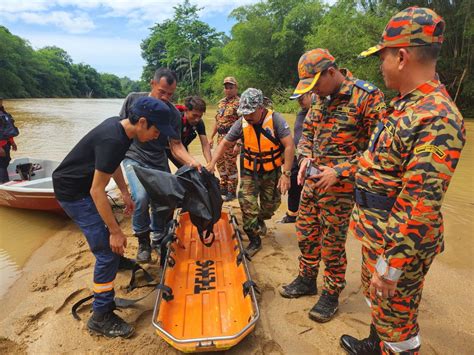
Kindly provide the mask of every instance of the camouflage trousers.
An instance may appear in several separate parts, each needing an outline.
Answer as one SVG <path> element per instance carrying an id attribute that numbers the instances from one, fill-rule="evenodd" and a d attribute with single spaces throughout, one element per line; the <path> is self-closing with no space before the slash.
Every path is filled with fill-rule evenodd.
<path id="1" fill-rule="evenodd" d="M 349 219 L 353 205 L 353 186 L 349 183 L 337 183 L 325 192 L 321 192 L 314 187 L 317 181 L 313 179 L 306 179 L 301 196 L 299 211 L 296 223 L 296 231 L 298 243 L 301 253 L 299 260 L 299 275 L 306 277 L 317 277 L 320 262 L 322 259 L 325 265 L 323 289 L 332 294 L 340 294 L 346 285 L 345 276 L 347 264 L 345 245 Z"/>
<path id="2" fill-rule="evenodd" d="M 242 213 L 243 223 L 243 228 L 251 240 L 251 236 L 260 236 L 261 232 L 260 223 L 271 218 L 280 205 L 281 201 L 281 194 L 277 186 L 281 173 L 280 169 L 276 169 L 270 172 L 260 173 L 256 177 L 251 173 L 243 171 L 241 175 L 241 179 L 238 197 Z"/>
<path id="3" fill-rule="evenodd" d="M 221 159 L 217 160 L 217 167 L 220 177 L 220 185 L 221 189 L 227 190 L 229 193 L 236 194 L 238 180 L 237 157 L 239 153 L 235 153 L 233 152 L 235 144 L 232 144 L 224 153 Z M 218 134 L 217 142 L 220 143 L 225 136 L 225 135 Z"/>
<path id="4" fill-rule="evenodd" d="M 435 256 L 424 259 L 415 258 L 412 262 L 408 264 L 397 284 L 396 292 L 393 298 L 383 298 L 379 296 L 374 292 L 370 292 L 370 283 L 377 259 L 382 249 L 375 250 L 364 246 L 362 248 L 362 265 L 361 276 L 364 294 L 371 306 L 372 321 L 381 340 L 381 349 L 383 354 L 418 354 L 418 348 L 420 347 L 419 330 L 419 326 L 417 321 L 418 313 L 418 308 L 421 300 L 424 281 L 426 275 Z"/>

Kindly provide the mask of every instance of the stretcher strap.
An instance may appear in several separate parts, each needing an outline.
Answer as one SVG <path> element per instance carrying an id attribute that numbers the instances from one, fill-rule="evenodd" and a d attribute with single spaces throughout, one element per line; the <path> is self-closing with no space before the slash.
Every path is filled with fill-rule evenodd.
<path id="1" fill-rule="evenodd" d="M 211 247 L 215 239 L 215 235 L 212 230 L 206 230 L 205 233 L 205 237 L 203 232 L 199 232 L 199 236 L 202 243 L 207 247 Z"/>
<path id="2" fill-rule="evenodd" d="M 249 261 L 251 261 L 251 258 L 247 251 L 243 250 L 244 251 L 240 251 L 236 258 L 237 266 L 241 266 L 240 265 L 242 262 L 244 257 Z"/>
<path id="3" fill-rule="evenodd" d="M 247 280 L 247 281 L 243 283 L 243 294 L 245 298 L 248 294 L 249 294 L 251 289 L 253 288 L 256 293 L 260 294 L 260 292 L 256 284 L 253 280 Z"/>
<path id="4" fill-rule="evenodd" d="M 163 284 L 158 284 L 160 285 L 157 285 L 156 289 L 158 289 L 162 291 L 162 296 L 166 301 L 170 301 L 174 299 L 174 296 L 171 287 L 168 286 Z"/>

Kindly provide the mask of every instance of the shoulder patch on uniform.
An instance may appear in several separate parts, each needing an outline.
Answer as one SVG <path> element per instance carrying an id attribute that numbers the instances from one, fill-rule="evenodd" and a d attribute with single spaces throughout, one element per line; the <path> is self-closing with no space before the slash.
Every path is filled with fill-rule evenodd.
<path id="1" fill-rule="evenodd" d="M 386 108 L 386 106 L 385 102 L 381 101 L 383 102 L 381 102 L 374 107 L 373 110 L 375 112 L 379 112 Z"/>
<path id="2" fill-rule="evenodd" d="M 378 88 L 374 85 L 366 81 L 358 79 L 357 81 L 356 79 L 355 86 L 356 86 L 365 91 L 369 93 L 371 93 L 377 90 Z"/>
<path id="3" fill-rule="evenodd" d="M 435 155 L 441 159 L 443 159 L 446 155 L 446 154 L 443 150 L 436 146 L 435 145 L 425 144 L 426 145 L 422 145 L 415 148 L 414 152 L 417 154 L 428 152 L 435 154 Z"/>

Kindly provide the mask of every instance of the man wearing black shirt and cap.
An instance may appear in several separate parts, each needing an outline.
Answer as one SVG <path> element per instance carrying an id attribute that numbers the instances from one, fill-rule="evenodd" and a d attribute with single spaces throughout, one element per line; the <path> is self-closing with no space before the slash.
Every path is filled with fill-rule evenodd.
<path id="1" fill-rule="evenodd" d="M 127 244 L 127 238 L 116 221 L 106 195 L 105 189 L 112 176 L 121 191 L 127 212 L 133 211 L 134 206 L 123 177 L 120 165 L 133 139 L 143 142 L 154 140 L 161 136 L 171 136 L 176 134 L 170 124 L 170 109 L 164 102 L 153 98 L 145 97 L 136 101 L 128 118 L 112 117 L 104 121 L 82 138 L 60 164 L 53 174 L 53 183 L 55 194 L 61 206 L 69 216 L 81 229 L 96 259 L 94 270 L 94 290 L 93 314 L 86 325 L 90 330 L 109 337 L 129 337 L 135 329 L 113 312 L 115 308 L 113 283 L 119 266 L 119 261 Z"/>

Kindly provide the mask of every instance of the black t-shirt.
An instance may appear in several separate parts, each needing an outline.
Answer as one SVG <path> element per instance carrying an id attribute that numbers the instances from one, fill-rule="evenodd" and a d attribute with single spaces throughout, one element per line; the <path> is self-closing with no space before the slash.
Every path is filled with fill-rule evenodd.
<path id="1" fill-rule="evenodd" d="M 183 145 L 187 148 L 190 143 L 198 136 L 196 135 L 206 135 L 205 126 L 204 122 L 201 119 L 196 126 L 191 125 L 187 120 L 183 119 L 182 121 L 181 138 Z"/>
<path id="2" fill-rule="evenodd" d="M 126 157 L 136 161 L 146 166 L 165 171 L 169 171 L 168 156 L 167 158 L 166 149 L 169 149 L 169 144 L 168 137 L 161 134 L 158 139 L 145 142 L 140 142 L 135 139 L 130 147 L 129 151 L 126 153 Z M 144 96 L 149 96 L 149 92 L 132 92 L 126 97 L 119 115 L 120 117 L 125 118 L 129 116 L 131 108 L 137 99 Z M 166 102 L 173 114 L 171 120 L 171 125 L 177 133 L 177 137 L 169 137 L 170 139 L 180 140 L 181 114 L 172 103 Z"/>
<path id="3" fill-rule="evenodd" d="M 92 183 L 95 170 L 110 174 L 114 173 L 119 166 L 131 144 L 132 140 L 128 138 L 123 127 L 120 123 L 121 117 L 112 117 L 107 119 L 92 130 L 82 138 L 64 159 L 53 173 L 53 185 L 56 197 L 59 201 L 74 201 L 88 196 Z"/>

